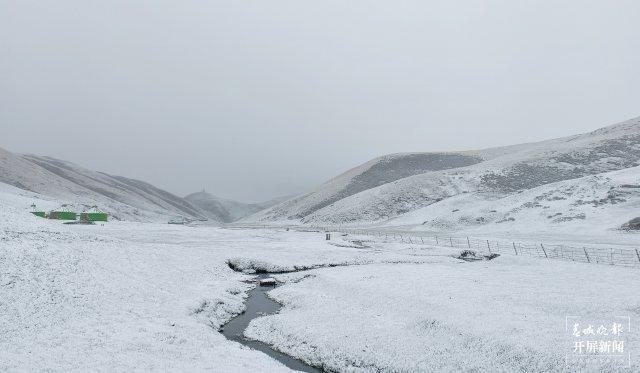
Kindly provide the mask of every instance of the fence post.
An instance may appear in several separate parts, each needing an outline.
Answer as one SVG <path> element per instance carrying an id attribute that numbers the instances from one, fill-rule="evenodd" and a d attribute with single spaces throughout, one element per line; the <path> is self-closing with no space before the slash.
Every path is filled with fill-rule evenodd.
<path id="1" fill-rule="evenodd" d="M 635 248 L 635 251 L 637 255 L 639 262 L 640 260 L 640 253 L 637 248 L 636 250 Z"/>
<path id="2" fill-rule="evenodd" d="M 491 254 L 491 249 L 490 244 L 488 239 L 487 241 L 487 245 L 489 253 Z"/>
<path id="3" fill-rule="evenodd" d="M 517 249 L 515 243 L 516 242 L 513 242 L 513 246 L 515 253 L 515 255 L 518 255 Z"/>
<path id="4" fill-rule="evenodd" d="M 424 241 L 422 236 L 420 237 L 421 239 L 422 244 L 424 244 Z"/>
<path id="5" fill-rule="evenodd" d="M 451 236 L 450 238 L 450 242 L 451 248 L 453 248 L 453 244 Z"/>
<path id="6" fill-rule="evenodd" d="M 610 264 L 613 265 L 614 265 L 614 261 L 613 257 L 614 259 L 613 250 L 615 249 L 611 248 L 613 249 L 610 249 Z"/>
<path id="7" fill-rule="evenodd" d="M 439 244 L 437 235 L 435 238 L 436 242 L 437 247 Z M 639 261 L 640 259 L 640 254 L 639 256 Z"/>
<path id="8" fill-rule="evenodd" d="M 542 249 L 546 259 L 547 258 L 548 258 L 546 251 L 542 243 L 540 245 Z"/>
<path id="9" fill-rule="evenodd" d="M 590 263 L 590 259 L 586 249 L 587 248 L 583 247 L 583 250 L 588 261 L 588 263 Z"/>
<path id="10" fill-rule="evenodd" d="M 471 249 L 469 238 L 470 237 L 465 237 L 467 238 L 468 248 Z"/>

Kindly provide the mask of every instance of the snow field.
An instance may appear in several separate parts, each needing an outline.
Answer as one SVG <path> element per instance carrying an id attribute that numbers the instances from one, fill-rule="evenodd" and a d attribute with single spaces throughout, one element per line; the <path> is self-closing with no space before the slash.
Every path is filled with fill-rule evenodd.
<path id="1" fill-rule="evenodd" d="M 253 320 L 246 334 L 312 364 L 340 371 L 560 371 L 564 368 L 565 316 L 606 317 L 610 315 L 629 315 L 634 323 L 640 315 L 640 272 L 634 269 L 502 255 L 492 261 L 466 262 L 453 258 L 460 250 L 413 244 L 375 242 L 365 237 L 332 234 L 332 241 L 325 241 L 324 232 L 230 229 L 146 223 L 116 222 L 92 226 L 70 226 L 32 216 L 23 210 L 35 197 L 6 187 L 0 193 L 0 371 L 176 371 L 273 372 L 289 370 L 271 358 L 227 340 L 215 330 L 243 309 L 250 276 L 230 269 L 229 262 L 248 272 L 263 270 L 279 272 L 317 267 L 321 268 L 275 276 L 286 283 L 269 293 L 285 306 L 279 314 Z M 640 339 L 637 333 L 628 335 L 633 369 L 638 370 Z M 608 366 L 596 368 L 576 365 L 567 370 L 615 370 Z M 36 201 L 38 205 L 56 201 Z"/>
<path id="2" fill-rule="evenodd" d="M 579 315 L 589 319 L 605 319 L 620 315 L 629 315 L 633 323 L 640 315 L 640 272 L 636 269 L 598 266 L 576 263 L 503 256 L 490 261 L 462 263 L 438 252 L 433 259 L 438 261 L 425 264 L 385 264 L 324 269 L 278 276 L 279 280 L 289 282 L 268 294 L 285 306 L 279 314 L 254 320 L 246 332 L 247 336 L 273 345 L 278 349 L 315 365 L 322 365 L 332 370 L 352 372 L 399 371 L 423 372 L 442 371 L 530 372 L 573 371 L 621 371 L 614 366 L 575 365 L 565 368 L 565 354 L 571 346 L 565 331 L 566 316 Z M 631 350 L 632 370 L 639 370 L 640 335 L 636 332 L 628 335 L 628 345 Z"/>
<path id="3" fill-rule="evenodd" d="M 25 211 L 35 197 L 29 194 L 21 195 L 9 187 L 2 194 L 0 211 L 0 371 L 154 371 L 222 371 L 226 372 L 271 371 L 288 371 L 285 367 L 263 354 L 227 340 L 216 330 L 237 313 L 242 312 L 247 291 L 252 285 L 245 283 L 249 276 L 230 270 L 226 260 L 235 257 L 257 259 L 279 266 L 311 265 L 316 266 L 339 262 L 360 263 L 404 259 L 403 255 L 368 253 L 358 249 L 333 246 L 325 242 L 323 234 L 257 230 L 226 230 L 210 227 L 194 227 L 147 223 L 115 222 L 91 226 L 70 226 L 54 221 L 38 218 Z"/>

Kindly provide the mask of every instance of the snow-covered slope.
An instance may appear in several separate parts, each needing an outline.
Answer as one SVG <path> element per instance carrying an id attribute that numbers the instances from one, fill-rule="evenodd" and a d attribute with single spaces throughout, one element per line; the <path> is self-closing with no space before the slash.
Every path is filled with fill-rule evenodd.
<path id="1" fill-rule="evenodd" d="M 203 190 L 203 191 L 190 194 L 185 197 L 186 200 L 204 212 L 206 216 L 227 223 L 232 222 L 282 202 L 291 197 L 286 197 L 276 198 L 265 202 L 257 203 L 246 203 L 217 197 Z"/>
<path id="2" fill-rule="evenodd" d="M 430 171 L 451 169 L 475 164 L 483 160 L 475 155 L 459 153 L 403 153 L 389 155 L 377 158 L 350 170 L 325 183 L 312 192 L 281 203 L 249 219 L 249 221 L 262 220 L 275 220 L 304 218 L 336 202 L 359 193 L 384 184 L 410 176 Z"/>
<path id="3" fill-rule="evenodd" d="M 185 197 L 185 200 L 189 201 L 193 205 L 197 207 L 205 213 L 209 217 L 218 217 L 221 222 L 230 222 L 233 220 L 229 211 L 221 202 L 219 199 L 208 193 L 203 190 L 203 191 L 190 194 Z"/>
<path id="4" fill-rule="evenodd" d="M 392 219 L 384 224 L 400 226 L 417 225 L 416 229 L 435 231 L 463 230 L 470 234 L 474 232 L 491 235 L 495 233 L 508 231 L 512 233 L 539 232 L 570 232 L 574 234 L 589 234 L 618 228 L 624 223 L 640 215 L 640 166 L 548 184 L 515 193 L 507 194 L 479 192 L 473 193 L 462 193 Z"/>
<path id="5" fill-rule="evenodd" d="M 542 186 L 560 182 L 556 187 L 562 189 L 574 184 L 562 185 L 563 181 L 579 179 L 578 183 L 589 182 L 587 176 L 627 169 L 630 177 L 637 175 L 640 162 L 640 117 L 585 134 L 541 142 L 475 151 L 448 154 L 451 158 L 433 163 L 434 158 L 443 154 L 400 154 L 378 158 L 333 179 L 307 195 L 280 204 L 243 220 L 244 222 L 293 221 L 316 224 L 363 224 L 375 222 L 379 224 L 399 223 L 408 224 L 420 224 L 431 219 L 428 214 L 408 214 L 405 219 L 398 218 L 404 215 L 437 203 L 444 205 L 457 199 L 468 198 L 466 203 L 487 203 Z M 592 190 L 594 196 L 599 195 L 600 189 L 596 188 Z M 358 182 L 361 178 L 372 182 Z"/>
<path id="6" fill-rule="evenodd" d="M 48 157 L 16 154 L 0 149 L 0 182 L 8 184 L 46 196 L 53 197 L 82 209 L 82 205 L 97 205 L 117 219 L 142 220 L 165 220 L 170 216 L 180 216 L 197 219 L 204 218 L 202 212 L 185 200 L 145 182 L 118 176 L 114 176 L 86 169 L 75 164 Z"/>

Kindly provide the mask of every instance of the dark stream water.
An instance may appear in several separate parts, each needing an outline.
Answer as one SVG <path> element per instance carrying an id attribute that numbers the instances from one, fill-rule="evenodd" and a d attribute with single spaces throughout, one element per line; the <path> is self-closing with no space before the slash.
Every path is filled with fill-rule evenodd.
<path id="1" fill-rule="evenodd" d="M 243 332 L 254 318 L 277 313 L 280 309 L 281 305 L 266 296 L 266 292 L 277 287 L 273 285 L 267 286 L 258 286 L 251 291 L 247 300 L 245 312 L 237 316 L 224 325 L 221 332 L 227 339 L 240 343 L 253 349 L 258 350 L 277 360 L 286 366 L 292 369 L 304 372 L 322 372 L 319 369 L 306 364 L 299 360 L 275 350 L 267 344 L 257 341 L 247 339 L 243 336 Z M 271 277 L 263 274 L 256 276 L 256 279 L 261 279 Z"/>

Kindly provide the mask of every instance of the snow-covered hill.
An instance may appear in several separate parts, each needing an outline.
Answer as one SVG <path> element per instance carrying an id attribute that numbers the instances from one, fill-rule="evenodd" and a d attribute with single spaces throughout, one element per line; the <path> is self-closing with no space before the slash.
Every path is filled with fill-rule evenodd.
<path id="1" fill-rule="evenodd" d="M 414 229 L 433 231 L 458 231 L 462 230 L 471 235 L 482 234 L 492 236 L 508 233 L 512 236 L 535 232 L 537 237 L 541 232 L 552 233 L 570 233 L 576 235 L 588 235 L 618 228 L 624 223 L 640 215 L 640 166 L 626 169 L 548 184 L 515 193 L 508 194 L 479 192 L 475 193 L 462 193 L 400 216 L 385 222 L 386 225 L 405 226 L 417 225 Z"/>
<path id="2" fill-rule="evenodd" d="M 462 201 L 471 206 L 491 206 L 495 202 L 514 197 L 512 203 L 516 203 L 516 196 L 524 191 L 552 193 L 555 187 L 559 193 L 569 190 L 572 194 L 584 182 L 583 201 L 602 199 L 603 188 L 612 187 L 603 181 L 612 176 L 605 173 L 622 170 L 625 178 L 637 180 L 640 157 L 640 117 L 585 134 L 541 142 L 475 151 L 447 153 L 396 154 L 375 159 L 351 170 L 324 184 L 309 194 L 290 200 L 247 218 L 242 222 L 297 222 L 315 224 L 397 224 L 414 225 L 443 218 L 432 211 L 427 206 L 444 206 Z M 504 212 L 502 217 L 476 216 L 480 220 L 469 222 L 465 219 L 449 219 L 443 224 L 452 229 L 470 225 L 509 224 L 518 218 Z M 575 206 L 563 212 L 564 217 L 544 218 L 545 224 L 559 224 L 572 220 L 567 216 L 574 212 L 577 217 L 589 213 Z M 628 188 L 623 199 L 634 205 L 639 189 Z M 591 188 L 586 187 L 595 180 L 600 180 L 602 185 Z M 536 210 L 540 208 L 532 203 L 521 208 Z M 590 179 L 589 176 L 603 174 L 601 178 Z M 500 211 L 497 205 L 487 211 Z M 552 189 L 535 189 L 547 185 Z M 617 221 L 611 221 L 610 226 L 618 225 Z M 600 206 L 606 209 L 609 203 Z M 589 204 L 582 204 L 584 210 Z"/>
<path id="3" fill-rule="evenodd" d="M 169 217 L 180 216 L 191 219 L 201 219 L 205 217 L 201 211 L 182 198 L 142 181 L 107 174 L 90 170 L 74 164 L 48 157 L 17 154 L 0 149 L 0 182 L 42 195 L 52 197 L 71 205 L 80 210 L 85 207 L 95 205 L 109 213 L 116 219 L 139 220 L 165 220 Z"/>
<path id="4" fill-rule="evenodd" d="M 350 170 L 325 183 L 310 193 L 288 200 L 250 218 L 249 221 L 264 220 L 298 219 L 307 217 L 315 212 L 331 205 L 338 201 L 384 184 L 410 176 L 432 171 L 452 169 L 475 164 L 483 160 L 475 155 L 460 153 L 403 153 L 389 155 L 377 158 Z"/>
<path id="5" fill-rule="evenodd" d="M 246 203 L 217 197 L 203 190 L 203 191 L 190 194 L 185 197 L 185 199 L 205 213 L 207 216 L 226 223 L 232 222 L 282 202 L 291 197 L 285 197 L 277 198 L 260 203 Z"/>

